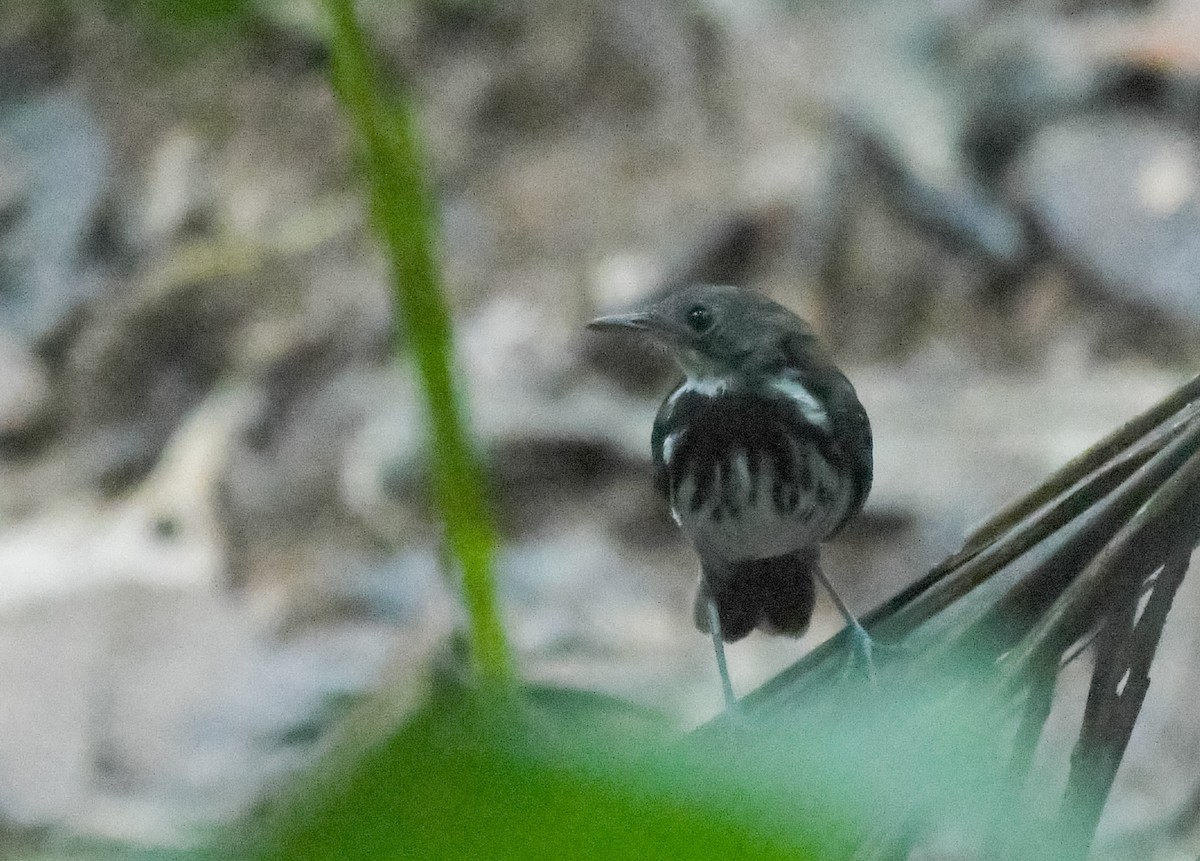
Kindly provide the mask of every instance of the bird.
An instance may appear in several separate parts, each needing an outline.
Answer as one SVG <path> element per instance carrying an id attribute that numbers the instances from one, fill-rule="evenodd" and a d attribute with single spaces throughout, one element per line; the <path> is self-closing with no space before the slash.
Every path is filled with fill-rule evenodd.
<path id="1" fill-rule="evenodd" d="M 694 606 L 695 627 L 711 636 L 727 709 L 737 707 L 725 657 L 724 642 L 737 642 L 754 630 L 799 637 L 807 629 L 815 604 L 815 579 L 821 582 L 846 622 L 853 657 L 864 664 L 873 681 L 872 639 L 820 569 L 820 547 L 861 510 L 870 491 L 874 471 L 870 420 L 855 390 L 801 317 L 759 293 L 728 285 L 691 284 L 624 313 L 599 317 L 587 324 L 591 330 L 637 333 L 666 349 L 685 377 L 665 398 L 654 420 L 650 443 L 656 484 L 669 501 L 672 516 L 700 557 L 700 578 Z"/>

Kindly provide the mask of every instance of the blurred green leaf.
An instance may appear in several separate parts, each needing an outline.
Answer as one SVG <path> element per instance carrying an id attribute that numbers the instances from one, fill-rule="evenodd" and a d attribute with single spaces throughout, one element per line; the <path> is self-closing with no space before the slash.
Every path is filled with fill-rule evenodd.
<path id="1" fill-rule="evenodd" d="M 465 690 L 445 687 L 396 735 L 367 752 L 342 780 L 318 780 L 310 794 L 289 807 L 254 858 L 266 861 L 337 859 L 341 861 L 400 859 L 670 858 L 675 859 L 798 859 L 819 857 L 829 838 L 817 824 L 829 816 L 812 817 L 810 826 L 796 829 L 793 815 L 772 824 L 772 811 L 779 806 L 752 793 L 695 792 L 706 781 L 722 774 L 688 751 L 666 744 L 662 728 L 647 724 L 643 732 L 580 719 L 584 702 L 569 696 L 568 716 L 553 708 L 493 708 Z M 603 712 L 619 708 L 595 703 Z"/>
<path id="2" fill-rule="evenodd" d="M 889 857 L 924 834 L 948 832 L 964 846 L 963 857 L 984 856 L 1002 835 L 1006 858 L 1052 859 L 1077 842 L 1023 799 L 1034 788 L 1010 770 L 1007 755 L 1015 724 L 995 701 L 958 683 L 975 674 L 966 666 L 921 686 L 905 675 L 876 689 L 852 678 L 839 683 L 837 695 L 790 714 L 729 716 L 695 733 L 680 736 L 651 715 L 598 695 L 545 689 L 523 700 L 481 698 L 477 691 L 443 682 L 401 729 L 357 752 L 329 758 L 310 773 L 307 784 L 258 825 L 248 843 L 232 844 L 221 860 L 292 861 L 485 858 L 490 859 L 850 859 L 866 847 L 878 847 L 877 858 Z"/>

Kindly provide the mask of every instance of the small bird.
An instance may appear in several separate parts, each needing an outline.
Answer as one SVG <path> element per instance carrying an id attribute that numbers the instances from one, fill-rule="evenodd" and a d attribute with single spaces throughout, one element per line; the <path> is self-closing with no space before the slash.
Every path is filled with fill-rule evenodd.
<path id="1" fill-rule="evenodd" d="M 666 348 L 686 377 L 665 399 L 654 422 L 651 441 L 656 483 L 669 500 L 673 517 L 697 550 L 702 570 L 694 611 L 696 627 L 712 637 L 727 707 L 736 705 L 722 644 L 739 640 L 755 629 L 798 637 L 806 630 L 815 604 L 814 577 L 821 581 L 846 621 L 854 651 L 873 679 L 872 640 L 821 572 L 818 548 L 862 508 L 870 489 L 873 469 L 872 438 L 868 417 L 851 384 L 825 353 L 807 324 L 786 308 L 758 294 L 729 286 L 693 285 L 632 312 L 598 318 L 588 323 L 590 329 L 638 332 Z"/>

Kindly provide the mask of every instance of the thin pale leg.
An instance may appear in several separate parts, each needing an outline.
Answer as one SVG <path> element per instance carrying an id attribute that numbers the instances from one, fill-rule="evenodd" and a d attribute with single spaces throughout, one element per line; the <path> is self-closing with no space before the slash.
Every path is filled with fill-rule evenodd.
<path id="1" fill-rule="evenodd" d="M 721 680 L 725 703 L 727 709 L 733 711 L 738 710 L 738 701 L 734 694 L 727 666 L 720 620 L 715 599 L 710 597 L 707 602 L 707 612 L 717 665 Z"/>
<path id="2" fill-rule="evenodd" d="M 868 677 L 872 684 L 877 683 L 877 676 L 873 658 L 874 644 L 873 640 L 841 598 L 823 572 L 819 567 L 815 567 L 814 572 L 831 597 L 835 605 L 845 620 L 852 651 L 856 659 L 865 667 Z"/>

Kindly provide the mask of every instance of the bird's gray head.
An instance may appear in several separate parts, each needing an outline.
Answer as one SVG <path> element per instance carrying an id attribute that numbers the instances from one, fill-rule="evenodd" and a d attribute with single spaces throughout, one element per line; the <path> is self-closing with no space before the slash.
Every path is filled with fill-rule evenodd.
<path id="1" fill-rule="evenodd" d="M 730 286 L 696 285 L 676 291 L 657 301 L 626 313 L 597 318 L 588 324 L 590 329 L 635 331 L 642 332 L 667 348 L 687 375 L 694 378 L 725 378 L 769 364 L 782 348 L 784 338 L 799 339 L 806 347 L 814 341 L 810 330 L 802 320 L 780 305 L 758 294 Z"/>

